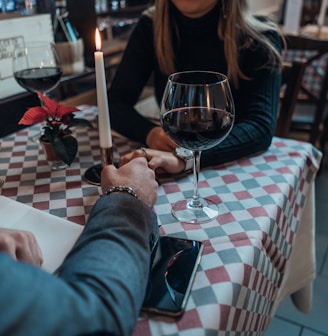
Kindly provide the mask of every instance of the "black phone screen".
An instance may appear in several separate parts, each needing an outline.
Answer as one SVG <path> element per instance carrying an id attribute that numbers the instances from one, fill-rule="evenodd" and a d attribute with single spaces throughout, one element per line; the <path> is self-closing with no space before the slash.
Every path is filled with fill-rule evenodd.
<path id="1" fill-rule="evenodd" d="M 203 244 L 199 241 L 182 239 L 168 236 L 163 236 L 159 238 L 157 247 L 154 250 L 152 257 L 152 265 L 145 298 L 142 309 L 143 312 L 165 315 L 175 317 L 181 316 L 185 308 L 194 278 L 200 261 L 203 248 Z"/>

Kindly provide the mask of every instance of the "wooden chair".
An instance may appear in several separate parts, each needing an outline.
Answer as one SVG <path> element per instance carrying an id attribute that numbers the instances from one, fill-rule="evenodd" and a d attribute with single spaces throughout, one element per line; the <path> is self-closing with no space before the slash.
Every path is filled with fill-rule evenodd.
<path id="1" fill-rule="evenodd" d="M 323 121 L 324 110 L 327 99 L 328 85 L 328 39 L 324 39 L 315 35 L 312 29 L 312 35 L 305 32 L 295 35 L 289 35 L 285 36 L 287 45 L 287 50 L 290 58 L 291 52 L 297 57 L 302 57 L 306 63 L 306 68 L 303 74 L 303 78 L 297 100 L 298 103 L 306 103 L 313 104 L 314 110 L 313 120 L 308 131 L 310 132 L 309 141 L 314 145 L 316 145 L 320 135 L 320 127 Z M 311 74 L 308 70 L 313 67 L 315 62 L 317 67 L 319 67 L 322 74 Z M 313 81 L 313 85 L 307 85 L 306 80 Z M 297 120 L 292 120 L 292 126 L 295 125 Z M 312 90 L 315 83 L 317 87 L 317 90 Z"/>
<path id="2" fill-rule="evenodd" d="M 283 66 L 282 73 L 282 89 L 280 105 L 278 117 L 275 134 L 276 136 L 285 137 L 289 137 L 290 130 L 293 116 L 299 93 L 306 64 L 306 60 L 302 59 L 296 59 L 291 62 L 285 62 Z"/>

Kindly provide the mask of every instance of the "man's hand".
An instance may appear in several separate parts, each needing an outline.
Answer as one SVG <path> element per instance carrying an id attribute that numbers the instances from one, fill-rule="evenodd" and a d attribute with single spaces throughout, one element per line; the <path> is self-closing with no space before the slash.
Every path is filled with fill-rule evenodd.
<path id="1" fill-rule="evenodd" d="M 42 252 L 37 242 L 35 236 L 31 232 L 19 230 L 0 228 L 0 251 L 7 253 L 15 260 L 24 262 L 29 263 L 36 266 L 41 266 L 43 262 Z"/>
<path id="2" fill-rule="evenodd" d="M 150 207 L 152 207 L 156 201 L 157 195 L 158 184 L 155 179 L 155 174 L 153 170 L 148 167 L 148 161 L 144 158 L 137 158 L 132 160 L 128 163 L 118 169 L 113 165 L 109 165 L 103 168 L 101 175 L 101 185 L 103 193 L 104 193 L 110 188 L 114 186 L 124 186 L 131 187 L 136 193 L 139 199 L 146 203 Z"/>

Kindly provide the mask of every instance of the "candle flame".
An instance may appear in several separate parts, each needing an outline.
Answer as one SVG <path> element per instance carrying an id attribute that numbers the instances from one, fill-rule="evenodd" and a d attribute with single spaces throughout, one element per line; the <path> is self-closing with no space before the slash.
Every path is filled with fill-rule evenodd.
<path id="1" fill-rule="evenodd" d="M 101 39 L 100 34 L 98 28 L 96 28 L 95 36 L 96 46 L 96 50 L 99 51 L 100 51 L 102 46 L 101 45 Z"/>

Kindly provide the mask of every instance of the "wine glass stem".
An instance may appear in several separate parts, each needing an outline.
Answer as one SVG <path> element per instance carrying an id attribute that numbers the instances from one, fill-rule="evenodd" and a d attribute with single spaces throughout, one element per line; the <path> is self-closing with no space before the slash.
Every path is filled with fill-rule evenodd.
<path id="1" fill-rule="evenodd" d="M 38 135 L 32 137 L 32 141 L 36 143 L 38 143 L 40 138 L 43 134 L 42 130 Z M 41 107 L 44 106 L 44 103 L 40 97 L 38 95 L 39 102 L 40 100 L 40 105 Z M 44 96 L 47 96 L 45 95 L 47 94 L 43 93 Z"/>
<path id="2" fill-rule="evenodd" d="M 201 152 L 200 150 L 197 150 L 193 151 L 193 179 L 194 183 L 193 196 L 191 202 L 191 206 L 193 207 L 197 207 L 201 206 L 201 203 L 199 199 L 198 188 L 199 175 L 200 167 L 200 162 Z"/>

